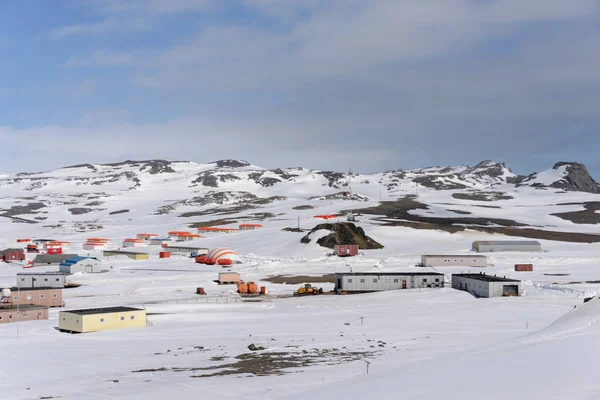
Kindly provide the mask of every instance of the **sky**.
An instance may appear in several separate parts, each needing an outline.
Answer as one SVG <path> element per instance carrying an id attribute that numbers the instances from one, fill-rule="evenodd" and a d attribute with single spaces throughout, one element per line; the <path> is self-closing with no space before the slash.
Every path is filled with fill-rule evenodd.
<path id="1" fill-rule="evenodd" d="M 242 159 L 267 168 L 299 166 L 329 170 L 366 172 L 443 165 L 474 164 L 482 160 L 502 161 L 521 175 L 548 169 L 557 161 L 583 161 L 593 175 L 600 180 L 600 4 L 595 0 L 53 0 L 0 0 L 0 141 L 4 150 L 0 162 L 0 172 L 43 171 L 71 164 L 116 162 L 128 159 L 162 159 L 204 162 L 227 158 Z"/>

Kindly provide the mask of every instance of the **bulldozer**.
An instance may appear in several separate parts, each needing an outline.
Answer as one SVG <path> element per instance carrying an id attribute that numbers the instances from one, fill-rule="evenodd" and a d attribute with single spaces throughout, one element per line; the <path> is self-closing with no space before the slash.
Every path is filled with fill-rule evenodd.
<path id="1" fill-rule="evenodd" d="M 294 296 L 304 296 L 321 294 L 323 293 L 323 289 L 314 287 L 310 284 L 305 284 L 305 285 L 299 288 L 294 292 Z"/>

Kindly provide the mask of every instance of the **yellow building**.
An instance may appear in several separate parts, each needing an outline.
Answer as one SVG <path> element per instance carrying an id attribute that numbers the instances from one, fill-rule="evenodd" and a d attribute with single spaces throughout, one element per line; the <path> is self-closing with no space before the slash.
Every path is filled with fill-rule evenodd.
<path id="1" fill-rule="evenodd" d="M 74 333 L 78 333 L 91 332 L 105 330 L 138 327 L 146 327 L 146 310 L 130 307 L 117 306 L 119 307 L 111 307 L 63 311 L 59 312 L 59 330 Z"/>
<path id="2" fill-rule="evenodd" d="M 128 251 L 114 250 L 107 250 L 103 251 L 103 257 L 118 256 L 123 255 L 129 257 L 130 259 L 137 260 L 148 260 L 149 258 L 149 254 L 147 253 L 141 253 Z"/>

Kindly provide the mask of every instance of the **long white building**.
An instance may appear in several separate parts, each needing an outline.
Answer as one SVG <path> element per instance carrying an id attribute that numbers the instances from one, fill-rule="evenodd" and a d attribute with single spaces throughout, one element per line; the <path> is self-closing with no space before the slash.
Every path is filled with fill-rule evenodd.
<path id="1" fill-rule="evenodd" d="M 370 292 L 392 290 L 424 288 L 440 288 L 444 286 L 444 274 L 429 272 L 392 272 L 386 273 L 370 272 L 358 273 L 334 273 L 334 279 L 335 291 L 340 292 Z"/>
<path id="2" fill-rule="evenodd" d="M 487 267 L 487 256 L 481 255 L 421 255 L 421 262 L 420 266 L 427 267 L 441 267 L 445 266 L 468 267 Z"/>
<path id="3" fill-rule="evenodd" d="M 537 241 L 515 240 L 509 241 L 476 241 L 472 243 L 472 248 L 480 253 L 485 252 L 493 252 L 514 251 L 537 252 L 541 251 L 541 244 Z"/>

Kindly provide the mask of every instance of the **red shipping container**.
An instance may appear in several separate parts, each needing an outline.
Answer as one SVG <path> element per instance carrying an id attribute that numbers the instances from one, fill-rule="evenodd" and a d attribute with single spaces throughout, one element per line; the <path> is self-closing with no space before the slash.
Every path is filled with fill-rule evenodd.
<path id="1" fill-rule="evenodd" d="M 56 248 L 48 248 L 47 250 L 47 254 L 62 254 L 62 248 L 60 247 Z"/>
<path id="2" fill-rule="evenodd" d="M 159 258 L 170 258 L 170 252 L 159 252 Z"/>
<path id="3" fill-rule="evenodd" d="M 346 256 L 354 256 L 358 255 L 359 248 L 358 245 L 336 245 L 334 250 L 336 255 L 341 257 Z"/>
<path id="4" fill-rule="evenodd" d="M 533 265 L 531 264 L 516 264 L 514 268 L 515 271 L 522 272 L 529 272 L 533 271 Z"/>

